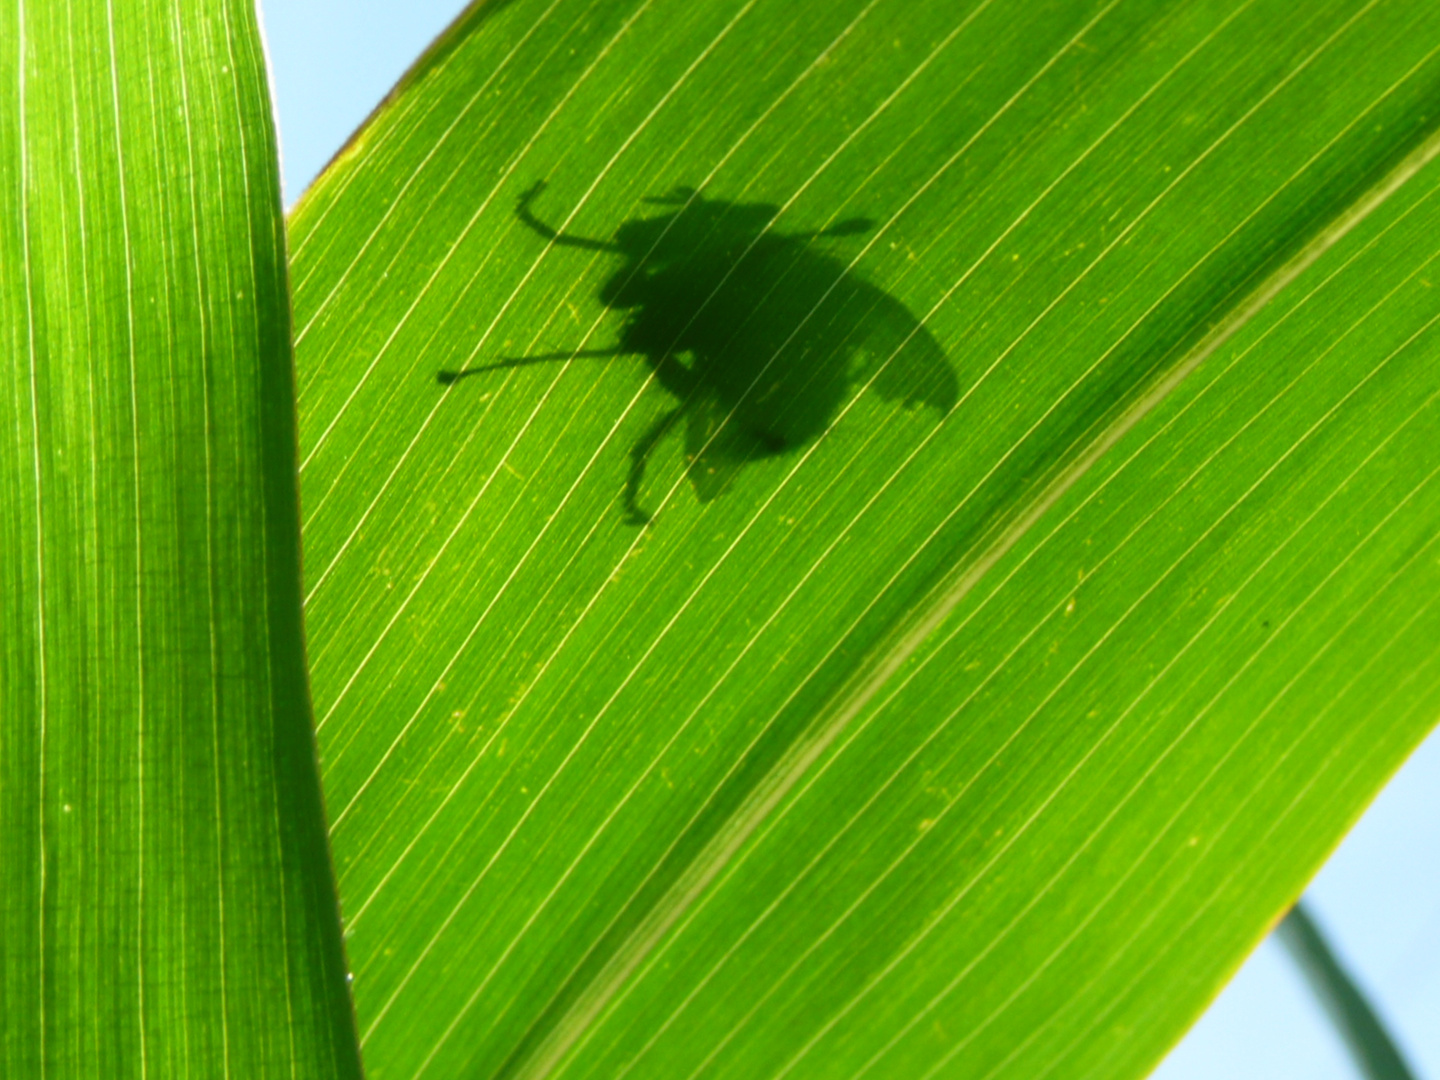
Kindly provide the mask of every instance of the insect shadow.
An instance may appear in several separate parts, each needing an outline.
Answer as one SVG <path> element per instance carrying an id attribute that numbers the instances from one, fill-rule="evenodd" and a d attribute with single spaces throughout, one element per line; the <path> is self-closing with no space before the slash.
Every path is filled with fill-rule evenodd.
<path id="1" fill-rule="evenodd" d="M 532 186 L 519 200 L 518 217 L 530 229 L 555 245 L 611 254 L 624 260 L 599 290 L 600 303 L 625 315 L 616 343 L 609 347 L 514 357 L 460 371 L 440 371 L 437 379 L 444 384 L 507 368 L 582 358 L 643 357 L 659 386 L 677 400 L 632 445 L 623 502 L 629 522 L 642 526 L 651 520 L 640 504 L 646 468 L 653 453 L 683 420 L 685 457 L 692 486 L 702 503 L 720 496 L 745 464 L 795 452 L 825 433 L 857 385 L 866 385 L 883 400 L 928 408 L 942 418 L 956 404 L 957 379 L 944 353 L 928 331 L 901 302 L 855 275 L 844 261 L 819 246 L 869 231 L 871 222 L 853 218 L 815 232 L 787 233 L 772 229 L 780 206 L 705 198 L 687 187 L 644 201 L 665 211 L 624 221 L 609 241 L 565 234 L 544 223 L 532 210 L 544 182 Z"/>

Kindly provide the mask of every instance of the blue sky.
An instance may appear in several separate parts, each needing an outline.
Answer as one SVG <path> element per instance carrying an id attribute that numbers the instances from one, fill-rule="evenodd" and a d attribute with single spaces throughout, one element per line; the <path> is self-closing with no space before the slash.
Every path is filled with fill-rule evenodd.
<path id="1" fill-rule="evenodd" d="M 1392 782 L 1318 876 L 1309 893 L 1312 909 L 1341 955 L 1380 1008 L 1421 1077 L 1440 1080 L 1440 735 L 1433 735 Z M 279 118 L 287 203 L 292 203 L 425 46 L 464 6 L 455 0 L 264 0 L 263 11 Z M 1163 1080 L 1352 1080 L 1357 1074 L 1281 948 L 1269 941 L 1254 954 L 1192 1032 L 1153 1075 Z"/>

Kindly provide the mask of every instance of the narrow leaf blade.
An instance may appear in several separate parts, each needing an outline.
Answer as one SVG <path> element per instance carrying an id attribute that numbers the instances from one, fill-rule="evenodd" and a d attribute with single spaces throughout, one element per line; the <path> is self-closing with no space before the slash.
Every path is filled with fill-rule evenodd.
<path id="1" fill-rule="evenodd" d="M 3 195 L 0 278 L 6 358 L 0 441 L 4 592 L 0 682 L 4 990 L 0 1072 L 12 1077 L 359 1075 L 310 724 L 302 632 L 288 294 L 274 136 L 254 6 L 242 2 L 49 4 L 0 3 Z"/>

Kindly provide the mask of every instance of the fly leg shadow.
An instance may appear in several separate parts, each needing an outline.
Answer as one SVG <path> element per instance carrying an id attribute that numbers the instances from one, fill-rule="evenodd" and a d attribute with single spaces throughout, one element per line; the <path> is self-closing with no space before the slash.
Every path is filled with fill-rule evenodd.
<path id="1" fill-rule="evenodd" d="M 494 363 L 458 370 L 442 370 L 437 373 L 437 381 L 443 385 L 450 385 L 464 378 L 480 374 L 502 370 L 556 362 L 566 362 L 576 359 L 607 359 L 624 355 L 624 350 L 613 348 L 601 349 L 586 349 L 542 354 L 529 357 L 505 358 Z"/>
<path id="2" fill-rule="evenodd" d="M 640 490 L 649 458 L 659 444 L 671 430 L 687 408 L 693 404 L 701 389 L 693 369 L 683 363 L 669 350 L 654 359 L 648 359 L 655 381 L 668 393 L 681 402 L 657 420 L 633 446 L 630 452 L 630 466 L 624 493 L 624 501 L 628 523 L 642 527 L 651 524 L 652 517 L 639 506 Z"/>
<path id="3" fill-rule="evenodd" d="M 653 519 L 639 505 L 640 490 L 649 458 L 654 450 L 675 425 L 686 407 L 682 404 L 666 413 L 634 444 L 630 452 L 630 465 L 623 497 L 627 523 L 646 527 Z M 612 358 L 625 353 L 623 347 L 553 353 L 521 358 L 506 358 L 494 363 L 458 370 L 444 370 L 437 372 L 437 382 L 447 386 L 469 377 L 506 369 L 585 358 Z M 661 384 L 677 396 L 694 388 L 687 369 L 667 356 L 657 366 L 656 373 Z"/>
<path id="4" fill-rule="evenodd" d="M 675 425 L 684 410 L 683 404 L 668 411 L 633 445 L 630 454 L 631 461 L 624 493 L 624 501 L 627 523 L 641 527 L 649 525 L 653 518 L 639 506 L 639 495 L 648 459 L 654 450 Z"/>

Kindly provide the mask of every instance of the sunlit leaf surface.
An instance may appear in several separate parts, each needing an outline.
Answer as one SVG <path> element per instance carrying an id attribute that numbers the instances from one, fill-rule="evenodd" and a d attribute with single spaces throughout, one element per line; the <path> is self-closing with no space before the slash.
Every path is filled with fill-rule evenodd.
<path id="1" fill-rule="evenodd" d="M 253 5 L 236 1 L 66 3 L 3 0 L 0 20 L 0 350 L 0 895 L 0 1076 L 17 1078 L 358 1076 L 358 1067 L 319 799 L 301 633 L 289 313 L 273 131 Z"/>
<path id="2" fill-rule="evenodd" d="M 359 1026 L 372 1077 L 1129 1077 L 1143 1074 L 1214 993 L 1436 716 L 1440 630 L 1440 317 L 1434 116 L 1440 89 L 1440 10 L 1427 0 L 1315 3 L 517 0 L 464 15 L 301 202 L 291 221 L 307 601 L 314 700 Z"/>

